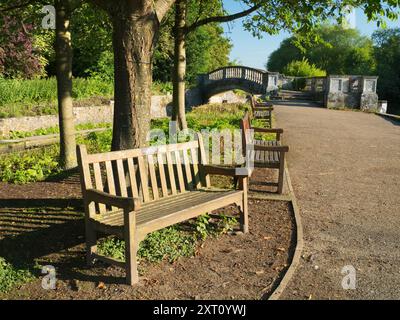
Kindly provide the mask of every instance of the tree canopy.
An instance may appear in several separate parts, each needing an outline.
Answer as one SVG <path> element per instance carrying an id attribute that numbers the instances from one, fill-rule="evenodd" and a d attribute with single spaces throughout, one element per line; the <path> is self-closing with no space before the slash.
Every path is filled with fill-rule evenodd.
<path id="1" fill-rule="evenodd" d="M 377 63 L 376 73 L 379 77 L 378 84 L 378 94 L 381 99 L 389 100 L 389 112 L 400 114 L 400 104 L 399 100 L 400 94 L 400 63 L 399 65 L 400 57 L 400 28 L 395 28 L 393 29 L 389 29 L 376 31 L 373 35 L 373 39 L 375 47 L 375 55 Z"/>
<path id="2" fill-rule="evenodd" d="M 304 77 L 313 77 L 326 76 L 326 71 L 320 69 L 315 66 L 315 64 L 310 64 L 308 60 L 304 58 L 302 59 L 304 60 L 299 60 L 290 62 L 289 64 L 284 67 L 283 72 L 284 74 L 289 76 Z"/>
<path id="3" fill-rule="evenodd" d="M 307 59 L 311 64 L 315 64 L 319 68 L 324 70 L 329 74 L 359 74 L 370 75 L 375 73 L 375 67 L 376 67 L 372 40 L 366 36 L 362 36 L 358 30 L 347 28 L 337 25 L 324 25 L 315 31 L 321 40 L 317 42 L 310 43 L 301 48 L 296 44 L 297 36 L 293 36 L 283 41 L 278 49 L 272 53 L 268 60 L 267 67 L 269 70 L 283 72 L 286 65 L 292 61 Z"/>

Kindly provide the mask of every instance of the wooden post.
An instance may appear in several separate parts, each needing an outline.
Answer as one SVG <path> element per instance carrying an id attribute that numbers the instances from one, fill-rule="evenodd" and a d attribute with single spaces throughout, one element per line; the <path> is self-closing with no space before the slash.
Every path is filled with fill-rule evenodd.
<path id="1" fill-rule="evenodd" d="M 208 164 L 207 155 L 204 148 L 204 144 L 202 136 L 199 132 L 197 135 L 199 144 L 200 160 L 200 167 L 202 171 L 201 174 L 204 178 L 205 187 L 208 188 L 211 186 L 210 177 L 209 175 L 204 173 L 204 165 L 206 165 Z"/>
<path id="2" fill-rule="evenodd" d="M 87 154 L 87 150 L 85 145 L 78 145 L 77 148 L 77 158 L 79 166 L 82 191 L 84 201 L 85 215 L 86 215 L 85 222 L 86 253 L 86 261 L 89 266 L 93 264 L 93 259 L 92 255 L 97 252 L 97 236 L 96 232 L 91 224 L 89 219 L 95 214 L 95 204 L 92 202 L 90 203 L 84 199 L 86 199 L 85 195 L 86 189 L 92 189 L 92 182 L 90 178 L 90 172 L 89 167 L 86 161 Z"/>
<path id="3" fill-rule="evenodd" d="M 138 283 L 139 279 L 137 267 L 137 254 L 139 243 L 137 234 L 136 229 L 136 216 L 134 212 L 129 212 L 129 210 L 124 209 L 125 248 L 125 258 L 126 280 L 128 285 L 133 285 Z"/>
<path id="4" fill-rule="evenodd" d="M 285 152 L 280 152 L 280 166 L 279 171 L 278 188 L 278 194 L 282 194 L 283 192 L 284 179 L 285 163 Z"/>
<path id="5" fill-rule="evenodd" d="M 248 211 L 248 183 L 249 181 L 248 177 L 243 177 L 245 178 L 240 179 L 240 183 L 239 188 L 244 191 L 243 192 L 243 197 L 241 207 L 241 214 L 240 221 L 241 229 L 243 233 L 247 233 L 249 232 Z"/>

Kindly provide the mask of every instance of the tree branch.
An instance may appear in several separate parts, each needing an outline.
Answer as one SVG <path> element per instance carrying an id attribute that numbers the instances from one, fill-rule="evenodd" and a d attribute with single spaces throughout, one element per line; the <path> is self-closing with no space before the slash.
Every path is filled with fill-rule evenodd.
<path id="1" fill-rule="evenodd" d="M 225 22 L 229 22 L 246 16 L 256 11 L 260 8 L 261 8 L 261 4 L 258 4 L 244 11 L 235 14 L 224 16 L 216 16 L 207 18 L 200 20 L 185 28 L 185 32 L 186 34 L 191 32 L 197 28 L 204 25 L 211 23 L 217 22 L 220 23 Z"/>

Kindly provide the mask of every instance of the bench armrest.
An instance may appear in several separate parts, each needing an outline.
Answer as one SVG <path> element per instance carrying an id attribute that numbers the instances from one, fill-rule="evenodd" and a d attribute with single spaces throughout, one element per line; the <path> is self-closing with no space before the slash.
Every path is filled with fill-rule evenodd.
<path id="1" fill-rule="evenodd" d="M 283 134 L 284 132 L 284 130 L 280 128 L 257 128 L 253 127 L 250 129 L 254 130 L 255 133 L 270 133 Z"/>
<path id="2" fill-rule="evenodd" d="M 247 148 L 253 148 L 253 150 L 270 151 L 284 152 L 288 152 L 289 151 L 289 147 L 287 146 L 264 146 L 256 145 L 250 144 L 252 145 L 248 145 Z"/>
<path id="3" fill-rule="evenodd" d="M 124 197 L 112 195 L 111 194 L 94 189 L 87 189 L 84 196 L 88 202 L 95 202 L 124 209 L 131 211 L 139 210 L 140 204 L 139 199 L 130 197 Z"/>
<path id="4" fill-rule="evenodd" d="M 205 174 L 210 174 L 227 176 L 236 177 L 241 177 L 245 178 L 246 177 L 250 177 L 251 173 L 249 170 L 245 170 L 245 168 L 227 168 L 209 165 L 204 165 Z M 241 170 L 236 170 L 239 169 Z"/>
<path id="5" fill-rule="evenodd" d="M 259 111 L 274 111 L 274 108 L 275 107 L 266 105 L 258 104 L 254 107 L 254 110 Z"/>

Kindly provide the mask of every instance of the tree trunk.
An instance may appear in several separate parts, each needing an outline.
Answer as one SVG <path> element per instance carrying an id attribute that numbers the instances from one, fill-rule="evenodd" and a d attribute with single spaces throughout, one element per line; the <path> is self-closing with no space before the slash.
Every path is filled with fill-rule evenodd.
<path id="1" fill-rule="evenodd" d="M 70 28 L 70 22 L 71 10 L 69 0 L 56 0 L 56 44 L 55 48 L 56 54 L 57 82 L 58 104 L 60 135 L 60 164 L 66 169 L 77 167 L 75 129 L 73 112 L 72 91 L 72 52 Z"/>
<path id="2" fill-rule="evenodd" d="M 152 61 L 155 43 L 159 28 L 159 23 L 151 1 L 133 1 L 125 0 L 114 6 L 111 15 L 113 26 L 113 39 L 115 76 L 115 96 L 112 150 L 118 150 L 131 149 L 148 145 L 147 135 L 150 130 L 151 113 Z"/>
<path id="3" fill-rule="evenodd" d="M 173 120 L 177 120 L 180 129 L 187 129 L 186 113 L 185 106 L 185 95 L 186 87 L 185 89 L 186 73 L 186 36 L 185 32 L 187 8 L 187 0 L 176 0 L 175 27 L 175 44 L 174 65 L 173 88 L 173 94 L 174 116 Z"/>

